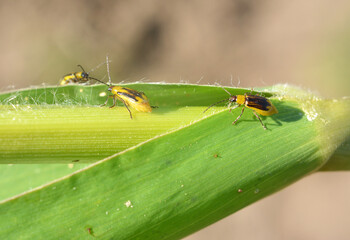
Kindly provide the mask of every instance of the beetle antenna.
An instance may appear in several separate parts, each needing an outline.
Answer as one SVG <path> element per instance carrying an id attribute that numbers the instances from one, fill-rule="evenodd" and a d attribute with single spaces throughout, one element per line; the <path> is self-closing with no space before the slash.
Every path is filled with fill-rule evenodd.
<path id="1" fill-rule="evenodd" d="M 80 65 L 76 65 L 79 67 L 84 71 L 82 72 L 86 72 L 82 66 Z"/>
<path id="2" fill-rule="evenodd" d="M 219 101 L 209 106 L 203 113 L 204 113 L 209 109 L 214 106 L 220 103 L 225 101 L 229 101 L 229 99 L 225 99 L 220 101 Z"/>
<path id="3" fill-rule="evenodd" d="M 99 82 L 104 84 L 108 86 L 111 86 L 106 83 L 98 79 L 91 77 L 88 78 Z"/>
<path id="4" fill-rule="evenodd" d="M 224 88 L 225 87 L 220 86 L 221 88 L 231 96 L 232 96 L 232 94 Z"/>
<path id="5" fill-rule="evenodd" d="M 229 92 L 223 87 L 219 84 L 215 84 L 220 87 L 231 96 L 233 95 Z"/>

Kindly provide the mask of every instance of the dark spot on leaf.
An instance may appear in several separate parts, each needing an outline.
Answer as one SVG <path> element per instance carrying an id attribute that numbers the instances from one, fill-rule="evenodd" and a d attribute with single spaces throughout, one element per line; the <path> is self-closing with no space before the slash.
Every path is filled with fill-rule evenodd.
<path id="1" fill-rule="evenodd" d="M 86 227 L 86 232 L 87 230 L 88 234 L 94 236 L 94 233 L 92 227 Z"/>

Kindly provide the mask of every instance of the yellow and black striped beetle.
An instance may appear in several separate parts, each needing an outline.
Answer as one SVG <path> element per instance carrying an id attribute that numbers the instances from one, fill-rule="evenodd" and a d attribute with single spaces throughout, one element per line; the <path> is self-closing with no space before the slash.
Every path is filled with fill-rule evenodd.
<path id="1" fill-rule="evenodd" d="M 144 93 L 130 88 L 119 86 L 115 86 L 111 85 L 111 80 L 109 72 L 109 66 L 108 55 L 107 57 L 107 69 L 109 80 L 109 84 L 94 78 L 93 79 L 108 86 L 108 91 L 112 93 L 113 94 L 108 96 L 106 102 L 101 106 L 105 106 L 108 102 L 109 98 L 113 97 L 113 105 L 109 108 L 113 108 L 116 104 L 116 101 L 119 100 L 123 103 L 129 112 L 131 120 L 132 118 L 132 114 L 129 108 L 129 106 L 140 112 L 152 112 L 152 108 L 157 108 L 153 106 L 150 106 L 149 101 L 147 97 Z"/>
<path id="2" fill-rule="evenodd" d="M 267 98 L 257 95 L 249 95 L 245 93 L 244 95 L 233 95 L 223 88 L 230 96 L 230 98 L 222 100 L 211 105 L 203 112 L 205 112 L 210 108 L 215 105 L 225 101 L 228 101 L 229 103 L 228 107 L 230 110 L 230 112 L 240 106 L 243 105 L 241 113 L 232 124 L 233 125 L 240 119 L 244 111 L 245 107 L 246 107 L 253 110 L 254 115 L 258 118 L 262 126 L 265 130 L 267 129 L 258 115 L 259 114 L 263 116 L 270 116 L 278 113 L 278 111 L 274 105 Z M 238 104 L 232 108 L 231 109 L 231 104 L 233 104 L 234 103 Z"/>
<path id="3" fill-rule="evenodd" d="M 60 85 L 65 85 L 75 83 L 87 83 L 90 79 L 97 80 L 94 78 L 89 76 L 89 72 L 88 74 L 81 65 L 76 65 L 82 69 L 82 71 L 73 73 L 67 74 L 63 76 L 60 82 Z"/>

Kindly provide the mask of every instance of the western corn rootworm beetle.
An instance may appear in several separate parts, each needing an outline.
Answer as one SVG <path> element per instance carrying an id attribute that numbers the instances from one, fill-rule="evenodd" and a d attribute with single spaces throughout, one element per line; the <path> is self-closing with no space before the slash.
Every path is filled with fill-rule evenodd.
<path id="1" fill-rule="evenodd" d="M 228 101 L 230 110 L 231 111 L 240 106 L 243 105 L 241 113 L 232 124 L 234 125 L 241 117 L 244 111 L 245 107 L 252 109 L 254 114 L 259 120 L 263 128 L 266 130 L 266 126 L 263 123 L 261 119 L 258 115 L 259 114 L 263 116 L 270 116 L 278 113 L 278 111 L 275 107 L 267 98 L 257 95 L 249 95 L 245 93 L 244 95 L 233 95 L 223 88 L 230 96 L 230 98 L 222 100 L 211 105 L 203 112 L 205 112 L 210 108 L 215 105 L 222 102 Z M 232 103 L 236 103 L 237 105 L 232 108 L 230 108 Z"/>
<path id="2" fill-rule="evenodd" d="M 88 74 L 81 65 L 76 65 L 82 69 L 82 71 L 73 73 L 70 73 L 64 76 L 63 77 L 60 82 L 60 85 L 65 85 L 75 83 L 86 83 L 91 79 L 96 80 L 98 80 L 94 78 L 89 76 L 89 72 Z"/>
<path id="3" fill-rule="evenodd" d="M 113 108 L 116 104 L 116 101 L 119 100 L 123 103 L 129 112 L 131 120 L 132 118 L 132 114 L 129 108 L 129 106 L 140 112 L 152 112 L 152 108 L 156 108 L 154 106 L 150 106 L 148 99 L 144 93 L 130 88 L 119 86 L 115 86 L 111 85 L 111 80 L 109 70 L 109 66 L 108 55 L 107 58 L 107 70 L 109 79 L 109 83 L 108 84 L 97 79 L 93 78 L 95 80 L 108 86 L 108 91 L 112 93 L 113 94 L 108 96 L 106 102 L 101 106 L 105 106 L 108 102 L 108 100 L 111 96 L 113 99 L 113 105 L 109 108 Z"/>

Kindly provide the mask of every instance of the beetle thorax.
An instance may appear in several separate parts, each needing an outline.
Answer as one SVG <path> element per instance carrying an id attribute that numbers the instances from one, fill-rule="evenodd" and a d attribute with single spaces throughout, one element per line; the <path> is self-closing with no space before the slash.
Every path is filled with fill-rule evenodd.
<path id="1" fill-rule="evenodd" d="M 245 95 L 238 95 L 237 94 L 236 99 L 237 104 L 241 105 L 245 104 L 246 99 Z"/>
<path id="2" fill-rule="evenodd" d="M 117 86 L 111 86 L 108 88 L 108 92 L 109 91 L 113 94 L 117 95 L 118 93 L 118 91 L 119 87 Z"/>

